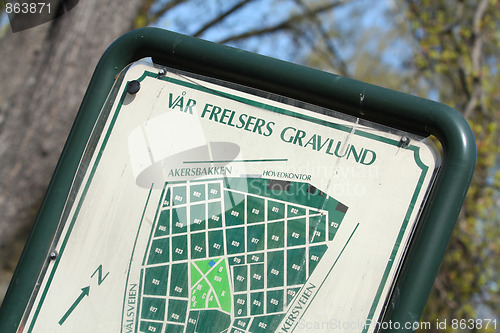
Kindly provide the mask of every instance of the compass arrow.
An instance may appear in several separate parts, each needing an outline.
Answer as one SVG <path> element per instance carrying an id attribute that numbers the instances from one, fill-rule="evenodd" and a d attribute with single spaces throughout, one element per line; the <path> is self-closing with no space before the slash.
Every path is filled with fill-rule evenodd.
<path id="1" fill-rule="evenodd" d="M 67 311 L 62 317 L 58 323 L 60 324 L 58 325 L 62 325 L 69 316 L 83 299 L 84 297 L 89 295 L 90 286 L 88 286 L 81 289 L 82 291 L 81 293 L 75 301 L 70 307 Z"/>

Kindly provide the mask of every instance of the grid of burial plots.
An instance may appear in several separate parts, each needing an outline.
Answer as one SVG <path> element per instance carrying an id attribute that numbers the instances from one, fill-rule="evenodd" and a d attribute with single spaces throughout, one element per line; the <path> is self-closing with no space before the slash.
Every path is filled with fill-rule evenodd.
<path id="1" fill-rule="evenodd" d="M 236 332 L 255 332 L 264 331 L 280 321 L 295 296 L 319 263 L 327 248 L 328 242 L 332 241 L 347 208 L 333 199 L 329 204 L 335 204 L 335 220 L 328 216 L 332 209 L 318 208 L 283 200 L 283 196 L 274 196 L 272 192 L 261 193 L 258 186 L 250 186 L 231 188 L 222 180 L 169 183 L 165 186 L 141 273 L 142 284 L 141 327 L 163 331 L 167 325 L 170 330 L 191 331 L 188 327 L 202 325 L 199 311 L 216 310 L 220 312 L 219 324 Z M 266 179 L 256 179 L 260 183 L 270 181 Z"/>

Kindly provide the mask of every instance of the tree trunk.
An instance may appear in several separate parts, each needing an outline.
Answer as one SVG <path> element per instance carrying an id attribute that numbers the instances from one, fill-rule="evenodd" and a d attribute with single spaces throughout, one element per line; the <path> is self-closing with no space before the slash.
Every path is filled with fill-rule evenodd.
<path id="1" fill-rule="evenodd" d="M 143 0 L 124 1 L 118 0 L 86 0 L 78 3 L 71 11 L 52 21 L 30 29 L 15 33 L 9 31 L 0 41 L 0 264 L 0 303 L 3 298 L 14 268 L 17 262 L 62 149 L 97 62 L 109 44 L 132 27 L 133 21 Z"/>

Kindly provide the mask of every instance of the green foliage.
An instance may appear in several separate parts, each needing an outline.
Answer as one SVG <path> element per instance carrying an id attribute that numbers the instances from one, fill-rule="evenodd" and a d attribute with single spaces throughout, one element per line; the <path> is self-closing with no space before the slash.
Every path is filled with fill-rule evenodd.
<path id="1" fill-rule="evenodd" d="M 499 144 L 500 96 L 498 89 L 500 82 L 500 35 L 498 29 L 500 21 L 500 0 L 407 0 L 407 16 L 414 36 L 418 43 L 418 48 L 412 62 L 415 72 L 419 74 L 417 79 L 425 81 L 429 89 L 438 93 L 440 101 L 461 111 L 468 120 L 476 136 L 478 153 L 476 171 L 459 220 L 422 320 L 450 319 L 489 318 L 500 311 L 499 278 L 500 266 L 500 222 L 498 214 L 498 203 L 500 186 L 497 156 L 500 152 Z"/>

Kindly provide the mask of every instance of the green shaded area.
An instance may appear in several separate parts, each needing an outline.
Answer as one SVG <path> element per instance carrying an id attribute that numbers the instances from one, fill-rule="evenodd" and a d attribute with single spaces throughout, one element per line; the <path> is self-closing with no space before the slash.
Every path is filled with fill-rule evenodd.
<path id="1" fill-rule="evenodd" d="M 309 243 L 313 243 L 324 242 L 326 241 L 326 215 L 319 215 L 319 214 L 316 216 L 310 217 L 309 222 Z"/>
<path id="2" fill-rule="evenodd" d="M 235 178 L 230 178 L 226 180 L 229 188 L 244 191 L 248 190 L 250 192 L 260 196 L 269 198 L 268 205 L 268 221 L 272 221 L 287 218 L 304 216 L 307 213 L 303 207 L 293 206 L 294 203 L 320 210 L 326 210 L 329 216 L 328 225 L 328 240 L 332 241 L 348 209 L 346 206 L 316 189 L 311 190 L 310 185 L 306 183 L 294 182 L 288 182 L 286 187 L 277 187 L 271 188 L 269 185 L 269 180 L 264 178 L 249 178 L 245 179 Z M 286 213 L 284 204 L 274 200 L 282 200 L 289 203 Z M 276 244 L 269 246 L 270 242 L 268 237 L 268 247 L 273 248 L 284 247 Z M 252 196 L 248 195 L 247 200 Z M 252 209 L 249 205 L 248 209 Z"/>
<path id="3" fill-rule="evenodd" d="M 218 183 L 208 183 L 207 186 L 207 192 L 208 198 L 209 200 L 221 198 L 221 191 L 220 184 Z"/>
<path id="4" fill-rule="evenodd" d="M 190 188 L 190 201 L 191 203 L 205 200 L 205 185 L 203 184 L 200 184 L 196 185 L 191 185 Z"/>
<path id="5" fill-rule="evenodd" d="M 165 314 L 165 299 L 146 297 L 142 297 L 142 304 L 141 319 L 152 320 L 158 320 L 163 321 Z"/>
<path id="6" fill-rule="evenodd" d="M 241 266 L 233 266 L 233 287 L 235 292 L 246 291 L 247 289 L 247 279 L 248 273 L 247 269 L 248 267 L 247 265 L 243 265 Z"/>
<path id="7" fill-rule="evenodd" d="M 287 220 L 287 246 L 291 246 L 306 245 L 306 218 L 298 218 L 300 219 Z"/>
<path id="8" fill-rule="evenodd" d="M 267 235 L 267 245 L 268 249 L 283 248 L 284 246 L 284 222 L 282 221 L 280 222 L 268 223 L 267 228 L 268 228 Z"/>
<path id="9" fill-rule="evenodd" d="M 264 313 L 264 303 L 265 301 L 263 292 L 254 292 L 256 293 L 251 293 L 250 298 L 250 311 L 252 316 L 256 315 L 260 315 Z"/>
<path id="10" fill-rule="evenodd" d="M 198 283 L 193 286 L 191 286 L 191 296 L 190 300 L 191 304 L 190 303 L 191 308 L 196 309 L 203 309 L 208 307 L 207 303 L 208 295 L 210 291 L 210 286 L 208 282 L 205 278 L 202 278 Z"/>
<path id="11" fill-rule="evenodd" d="M 328 235 L 329 233 L 328 239 L 329 241 L 333 240 L 336 233 L 346 213 L 348 208 L 344 205 L 337 201 L 331 198 L 327 199 L 329 204 L 324 208 L 328 211 Z"/>
<path id="12" fill-rule="evenodd" d="M 231 324 L 231 320 L 229 315 L 219 311 L 215 310 L 205 310 L 203 311 L 190 311 L 186 328 L 186 333 L 214 333 L 225 332 Z M 169 333 L 171 331 L 165 331 Z"/>
<path id="13" fill-rule="evenodd" d="M 171 270 L 170 291 L 168 295 L 178 297 L 183 297 L 187 298 L 189 293 L 188 292 L 188 278 L 187 280 L 188 272 L 188 263 L 180 263 L 171 265 Z"/>
<path id="14" fill-rule="evenodd" d="M 216 261 L 217 261 L 221 258 L 209 258 L 211 259 L 202 260 L 198 260 L 193 263 L 192 264 L 192 265 L 196 265 L 203 275 L 204 275 L 212 268 Z"/>
<path id="15" fill-rule="evenodd" d="M 261 224 L 257 225 L 248 225 L 247 228 L 247 252 L 250 252 L 261 251 L 264 249 L 265 245 L 265 226 L 264 224 Z"/>
<path id="16" fill-rule="evenodd" d="M 188 256 L 187 245 L 187 236 L 185 235 L 180 235 L 182 236 L 178 236 L 172 237 L 172 261 L 174 261 L 187 260 Z"/>
<path id="17" fill-rule="evenodd" d="M 287 285 L 300 285 L 305 283 L 306 281 L 305 253 L 305 248 L 299 248 L 297 249 L 293 249 L 287 250 Z"/>
<path id="18" fill-rule="evenodd" d="M 147 260 L 148 265 L 152 265 L 160 263 L 164 263 L 169 262 L 170 258 L 169 253 L 170 253 L 169 248 L 169 238 L 157 239 L 153 240 L 150 251 L 148 257 L 148 262 Z"/>
<path id="19" fill-rule="evenodd" d="M 269 200 L 268 203 L 268 221 L 278 220 L 286 218 L 285 217 L 285 204 L 280 202 Z"/>
<path id="20" fill-rule="evenodd" d="M 255 263 L 264 262 L 264 252 L 259 252 L 261 253 L 254 253 L 247 255 L 247 263 Z"/>
<path id="21" fill-rule="evenodd" d="M 314 270 L 328 247 L 322 243 L 336 232 L 347 208 L 333 199 L 328 207 L 334 211 L 336 222 L 330 226 L 326 214 L 321 215 L 314 204 L 324 204 L 327 197 L 316 191 L 305 196 L 315 199 L 306 202 L 309 208 L 301 207 L 305 203 L 293 201 L 289 192 L 297 190 L 303 196 L 302 190 L 308 189 L 307 184 L 283 183 L 269 191 L 267 179 L 245 180 L 228 178 L 225 184 L 229 189 L 221 188 L 219 183 L 193 183 L 189 186 L 174 185 L 171 196 L 175 206 L 159 213 L 156 230 L 159 235 L 169 236 L 168 231 L 175 236 L 164 237 L 164 244 L 153 241 L 154 245 L 168 245 L 169 238 L 171 246 L 171 261 L 194 259 L 191 264 L 179 263 L 163 270 L 172 281 L 169 285 L 159 282 L 160 286 L 150 284 L 145 290 L 146 294 L 176 297 L 166 300 L 168 306 L 158 311 L 167 311 L 165 320 L 186 323 L 186 332 L 206 332 L 218 332 L 226 330 L 230 325 L 230 311 L 236 317 L 233 325 L 239 329 L 259 332 L 269 331 L 282 315 L 308 277 Z M 189 188 L 190 213 L 189 228 L 187 222 L 187 207 L 180 206 L 186 193 Z M 235 183 L 259 195 L 237 193 L 231 190 Z M 145 272 L 145 279 L 153 281 L 153 275 L 161 273 L 161 267 Z M 227 321 L 214 329 L 214 320 Z M 305 245 L 319 243 L 307 252 Z M 183 325 L 173 325 L 172 330 L 182 329 Z M 159 261 L 161 257 L 158 253 L 151 261 Z M 257 316 L 257 320 L 252 321 L 247 316 Z M 228 227 L 222 231 L 223 220 Z M 188 266 L 190 271 L 190 279 L 182 279 L 188 276 Z M 292 204 L 276 201 L 285 199 Z M 228 254 L 227 262 L 221 257 Z M 267 224 L 262 223 L 267 214 Z M 306 259 L 310 270 L 306 271 Z M 228 266 L 233 270 L 229 275 Z M 230 208 L 222 212 L 222 207 Z"/>
<path id="22" fill-rule="evenodd" d="M 288 288 L 287 291 L 286 298 L 286 302 L 287 306 L 291 304 L 291 303 L 298 293 L 300 289 L 301 288 L 297 287 L 295 288 Z"/>
<path id="23" fill-rule="evenodd" d="M 251 290 L 264 289 L 265 283 L 264 264 L 253 264 L 251 265 L 250 266 L 250 286 Z"/>
<path id="24" fill-rule="evenodd" d="M 263 222 L 265 217 L 265 200 L 262 198 L 257 197 L 249 195 L 247 197 L 247 223 Z"/>
<path id="25" fill-rule="evenodd" d="M 208 234 L 209 243 L 208 245 L 209 253 L 209 257 L 216 257 L 224 255 L 224 248 L 223 231 L 221 230 L 218 230 L 214 231 L 209 231 Z"/>
<path id="26" fill-rule="evenodd" d="M 163 200 L 161 203 L 162 207 L 165 208 L 170 207 L 171 205 L 171 192 L 169 187 L 167 187 L 165 192 L 165 188 L 164 190 L 165 196 L 164 195 Z"/>
<path id="27" fill-rule="evenodd" d="M 205 204 L 194 204 L 190 206 L 190 230 L 193 231 L 205 230 L 206 228 Z"/>
<path id="28" fill-rule="evenodd" d="M 287 216 L 288 219 L 298 217 L 304 216 L 306 213 L 306 209 L 301 207 L 297 207 L 292 205 L 288 205 Z M 319 206 L 318 208 L 320 208 Z"/>
<path id="29" fill-rule="evenodd" d="M 233 254 L 244 253 L 245 251 L 245 227 L 239 228 L 226 229 L 226 243 L 227 241 L 226 250 L 229 255 Z"/>
<path id="30" fill-rule="evenodd" d="M 190 235 L 191 243 L 191 259 L 197 259 L 206 258 L 206 236 L 205 238 L 206 233 L 204 232 L 200 232 L 202 233 L 194 233 Z"/>
<path id="31" fill-rule="evenodd" d="M 234 298 L 234 315 L 237 317 L 243 317 L 247 316 L 247 294 L 235 294 L 233 298 Z"/>
<path id="32" fill-rule="evenodd" d="M 284 290 L 271 290 L 267 292 L 267 313 L 271 313 L 282 312 L 284 311 Z"/>
<path id="33" fill-rule="evenodd" d="M 139 328 L 140 332 L 144 332 L 148 333 L 155 332 L 161 332 L 162 328 L 163 328 L 163 324 L 161 323 L 145 321 L 141 321 L 140 324 Z"/>
<path id="34" fill-rule="evenodd" d="M 179 205 L 186 204 L 187 200 L 186 189 L 186 187 L 181 185 L 182 186 L 176 186 L 172 188 L 172 205 L 177 206 L 175 205 Z"/>
<path id="35" fill-rule="evenodd" d="M 213 229 L 214 228 L 222 228 L 221 202 L 210 202 L 207 204 L 208 208 L 208 212 L 207 216 L 208 220 L 208 227 Z"/>
<path id="36" fill-rule="evenodd" d="M 226 210 L 225 213 L 225 220 L 226 226 L 230 226 L 241 225 L 245 223 L 244 217 L 245 215 L 245 195 L 240 193 L 235 193 L 231 191 L 226 190 L 224 193 L 224 206 Z"/>
<path id="37" fill-rule="evenodd" d="M 207 300 L 208 301 L 207 308 L 219 308 L 219 305 L 217 301 L 217 296 L 216 296 L 214 291 L 212 289 L 209 293 Z"/>
<path id="38" fill-rule="evenodd" d="M 177 207 L 172 209 L 172 234 L 186 233 L 187 231 L 187 226 L 188 222 L 187 217 L 187 209 L 184 205 L 184 207 Z"/>
<path id="39" fill-rule="evenodd" d="M 200 260 L 191 264 L 191 295 L 190 299 L 191 303 L 191 308 L 197 309 L 212 308 L 218 308 L 229 313 L 231 310 L 231 296 L 229 280 L 229 276 L 225 260 L 221 260 L 220 258 L 212 258 L 214 259 Z"/>
<path id="40" fill-rule="evenodd" d="M 220 260 L 212 269 L 207 275 L 207 279 L 213 288 L 214 296 L 218 299 L 221 309 L 229 313 L 231 310 L 231 295 L 229 281 L 229 275 L 227 270 L 227 266 L 225 260 Z M 214 307 L 218 307 L 217 303 L 215 303 Z M 209 303 L 208 307 L 212 307 Z"/>
<path id="41" fill-rule="evenodd" d="M 245 256 L 232 256 L 228 258 L 228 261 L 230 266 L 235 265 L 241 265 L 246 263 L 245 258 Z"/>
<path id="42" fill-rule="evenodd" d="M 166 296 L 167 292 L 167 288 L 169 275 L 169 265 L 163 265 L 165 266 L 150 267 L 145 269 L 144 285 L 143 290 L 143 295 L 151 295 Z"/>
<path id="43" fill-rule="evenodd" d="M 191 278 L 190 282 L 191 288 L 199 282 L 202 277 L 203 276 L 201 272 L 195 267 L 194 263 L 190 263 L 190 272 Z"/>
<path id="44" fill-rule="evenodd" d="M 160 237 L 169 235 L 170 231 L 170 210 L 162 210 L 158 218 L 157 225 L 155 232 L 154 237 Z"/>
<path id="45" fill-rule="evenodd" d="M 188 301 L 174 299 L 170 299 L 169 301 L 168 299 L 168 315 L 167 320 L 175 322 L 184 323 L 186 319 L 187 309 L 188 305 Z"/>
<path id="46" fill-rule="evenodd" d="M 243 330 L 246 330 L 250 321 L 250 318 L 238 318 L 234 320 L 233 326 L 234 326 Z"/>
<path id="47" fill-rule="evenodd" d="M 273 251 L 267 253 L 267 287 L 270 288 L 276 287 L 280 287 L 284 285 L 284 251 Z"/>
<path id="48" fill-rule="evenodd" d="M 323 244 L 324 245 L 312 246 L 309 249 L 309 275 L 311 275 L 314 270 L 317 266 L 322 258 L 325 252 L 327 251 L 328 247 L 327 245 Z"/>
<path id="49" fill-rule="evenodd" d="M 326 203 L 327 196 L 321 192 L 316 190 L 313 194 L 309 190 L 310 184 L 298 182 L 288 182 L 288 186 L 277 190 L 276 187 L 272 188 L 269 185 L 269 180 L 265 178 L 227 178 L 226 186 L 230 189 L 238 190 L 263 197 L 266 197 L 272 200 L 281 200 L 290 203 L 291 205 L 296 204 L 318 209 L 327 209 L 326 206 L 335 205 L 331 208 L 336 209 L 337 201 L 328 199 Z M 305 212 L 300 213 L 303 208 L 297 207 L 291 207 L 298 209 L 297 215 L 289 210 L 289 217 L 305 215 Z M 269 201 L 269 209 L 272 210 L 273 204 L 275 202 Z M 274 219 L 276 216 L 269 215 L 269 220 Z M 284 214 L 280 217 L 283 218 Z"/>
<path id="50" fill-rule="evenodd" d="M 278 327 L 284 316 L 284 314 L 279 314 L 281 315 L 273 315 L 261 316 L 254 318 L 250 330 L 250 332 L 257 333 L 274 332 Z"/>

